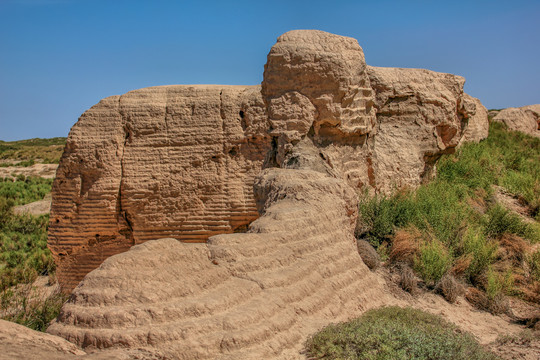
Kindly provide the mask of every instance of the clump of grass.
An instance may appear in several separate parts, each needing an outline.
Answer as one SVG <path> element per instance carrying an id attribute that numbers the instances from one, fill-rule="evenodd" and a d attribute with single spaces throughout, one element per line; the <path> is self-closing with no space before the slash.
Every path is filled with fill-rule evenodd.
<path id="1" fill-rule="evenodd" d="M 307 353 L 313 359 L 393 359 L 397 360 L 424 359 L 457 360 L 496 359 L 498 358 L 481 347 L 472 336 L 459 330 L 455 325 L 451 324 L 440 317 L 410 308 L 386 307 L 366 312 L 361 318 L 345 323 L 328 326 L 309 339 L 306 344 Z"/>
<path id="2" fill-rule="evenodd" d="M 505 293 L 511 292 L 513 284 L 512 273 L 510 269 L 503 274 L 497 273 L 491 267 L 487 273 L 486 293 L 489 299 L 493 300 L 499 297 Z"/>
<path id="3" fill-rule="evenodd" d="M 524 345 L 528 345 L 532 342 L 538 340 L 538 334 L 533 331 L 534 330 L 529 329 L 525 329 L 517 334 L 513 335 L 502 335 L 497 338 L 495 342 L 500 345 L 519 344 Z"/>
<path id="4" fill-rule="evenodd" d="M 17 162 L 9 163 L 0 163 L 0 167 L 8 167 L 12 166 L 25 167 L 29 167 L 35 164 L 35 160 L 31 159 L 32 160 L 26 160 Z"/>
<path id="5" fill-rule="evenodd" d="M 446 273 L 441 279 L 437 285 L 437 289 L 440 293 L 447 301 L 451 303 L 455 303 L 458 297 L 458 296 L 462 295 L 462 286 L 458 282 L 453 275 Z"/>
<path id="6" fill-rule="evenodd" d="M 21 284 L 0 293 L 0 300 L 2 307 L 0 313 L 0 317 L 5 320 L 14 322 L 28 327 L 37 331 L 45 331 L 51 321 L 57 317 L 63 304 L 67 300 L 68 295 L 61 293 L 58 289 L 49 295 L 41 293 L 30 284 Z"/>
<path id="7" fill-rule="evenodd" d="M 499 251 L 500 254 L 497 256 L 502 260 L 506 260 L 511 262 L 513 266 L 521 266 L 529 250 L 529 245 L 524 239 L 519 236 L 512 234 L 506 233 L 502 235 L 499 241 L 500 247 L 503 251 Z"/>
<path id="8" fill-rule="evenodd" d="M 465 273 L 470 281 L 474 282 L 476 278 L 480 276 L 494 261 L 498 246 L 497 242 L 492 240 L 487 240 L 484 234 L 477 229 L 470 229 L 466 233 L 462 240 L 463 253 L 469 256 L 470 261 Z"/>
<path id="9" fill-rule="evenodd" d="M 418 284 L 416 276 L 411 268 L 406 264 L 401 264 L 398 269 L 400 277 L 399 280 L 399 284 L 402 289 L 408 292 L 413 295 L 415 294 L 418 288 Z"/>
<path id="10" fill-rule="evenodd" d="M 48 214 L 37 217 L 29 215 L 17 215 L 9 214 L 0 225 L 0 291 L 20 283 L 32 282 L 39 275 L 46 275 L 54 270 L 54 263 L 50 252 L 47 247 Z"/>
<path id="11" fill-rule="evenodd" d="M 535 281 L 540 281 L 540 249 L 538 249 L 527 257 L 527 262 L 530 269 L 530 273 L 531 275 Z"/>
<path id="12" fill-rule="evenodd" d="M 359 224 L 358 228 L 364 229 L 362 237 L 376 247 L 394 235 L 396 228 L 403 227 L 409 223 L 415 209 L 411 204 L 411 193 L 408 191 L 402 191 L 390 197 L 376 195 L 374 198 L 365 193 L 359 204 Z"/>
<path id="13" fill-rule="evenodd" d="M 393 262 L 404 262 L 410 265 L 412 265 L 415 257 L 418 251 L 419 244 L 422 239 L 422 234 L 417 228 L 413 226 L 409 226 L 409 227 L 398 230 L 395 234 L 392 240 L 392 245 L 389 258 Z"/>
<path id="14" fill-rule="evenodd" d="M 485 225 L 485 232 L 488 237 L 500 237 L 506 233 L 515 234 L 528 239 L 534 243 L 540 241 L 540 235 L 535 227 L 525 222 L 516 214 L 512 213 L 505 208 L 497 204 L 489 209 L 487 215 L 487 219 Z"/>
<path id="15" fill-rule="evenodd" d="M 443 244 L 437 240 L 433 240 L 424 243 L 420 246 L 418 255 L 414 261 L 414 268 L 426 282 L 430 286 L 435 285 L 449 269 L 451 264 L 451 258 Z"/>

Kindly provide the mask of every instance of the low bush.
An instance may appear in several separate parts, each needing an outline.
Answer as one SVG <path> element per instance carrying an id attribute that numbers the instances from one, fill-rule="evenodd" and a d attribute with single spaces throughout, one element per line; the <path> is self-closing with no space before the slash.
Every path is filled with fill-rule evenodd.
<path id="1" fill-rule="evenodd" d="M 469 280 L 474 283 L 476 278 L 482 274 L 494 261 L 498 245 L 496 241 L 492 240 L 487 240 L 485 236 L 481 231 L 471 229 L 465 233 L 463 240 L 463 253 L 470 256 L 470 262 L 468 267 L 465 272 Z"/>
<path id="2" fill-rule="evenodd" d="M 400 274 L 399 283 L 400 287 L 404 290 L 408 292 L 413 295 L 415 294 L 418 288 L 418 284 L 416 276 L 413 270 L 406 264 L 401 264 L 398 269 L 399 269 L 399 276 Z"/>
<path id="3" fill-rule="evenodd" d="M 363 359 L 380 360 L 384 359 L 403 360 L 421 359 L 458 360 L 496 359 L 498 358 L 481 347 L 471 335 L 463 332 L 454 325 L 435 315 L 430 314 L 411 308 L 387 307 L 366 312 L 358 319 L 345 323 L 328 326 L 309 339 L 306 344 L 307 353 L 310 358 L 317 359 Z"/>
<path id="4" fill-rule="evenodd" d="M 62 306 L 69 296 L 62 293 L 58 290 L 49 295 L 40 292 L 30 284 L 23 284 L 1 292 L 0 297 L 2 308 L 0 312 L 0 317 L 5 320 L 17 323 L 38 331 L 45 331 L 51 321 L 57 317 Z"/>
<path id="5" fill-rule="evenodd" d="M 37 217 L 29 215 L 17 215 L 9 214 L 0 225 L 0 291 L 20 283 L 27 283 L 33 281 L 37 275 L 46 275 L 54 270 L 54 263 L 50 252 L 47 247 L 48 214 Z"/>
<path id="6" fill-rule="evenodd" d="M 0 198 L 3 203 L 0 203 L 5 209 L 14 205 L 20 205 L 43 199 L 47 194 L 51 192 L 52 184 L 53 180 L 39 177 L 25 177 L 24 175 L 20 175 L 14 180 L 7 178 L 0 179 Z"/>
<path id="7" fill-rule="evenodd" d="M 513 280 L 511 269 L 502 274 L 496 272 L 490 268 L 487 273 L 487 277 L 486 292 L 488 299 L 493 300 L 498 297 L 503 295 L 503 294 L 511 292 L 512 288 Z"/>
<path id="8" fill-rule="evenodd" d="M 539 249 L 527 256 L 527 261 L 530 271 L 531 277 L 536 281 L 540 281 L 540 249 Z"/>
<path id="9" fill-rule="evenodd" d="M 453 275 L 446 273 L 441 279 L 437 285 L 437 290 L 447 301 L 451 303 L 455 303 L 458 297 L 463 293 L 462 287 L 456 280 Z"/>
<path id="10" fill-rule="evenodd" d="M 526 255 L 529 250 L 529 245 L 524 239 L 517 235 L 513 234 L 506 233 L 500 238 L 499 242 L 500 248 L 504 251 L 499 251 L 500 260 L 506 261 L 510 261 L 513 266 L 520 266 L 525 259 Z"/>
<path id="11" fill-rule="evenodd" d="M 358 229 L 364 229 L 362 237 L 373 245 L 378 246 L 386 240 L 393 236 L 396 228 L 402 227 L 408 224 L 413 216 L 416 210 L 412 204 L 411 195 L 409 191 L 402 191 L 391 197 L 381 196 L 370 197 L 367 193 L 362 197 L 359 206 L 360 208 L 358 222 L 359 222 Z"/>
<path id="12" fill-rule="evenodd" d="M 418 229 L 414 226 L 410 226 L 403 229 L 399 229 L 395 234 L 392 240 L 392 245 L 389 258 L 391 262 L 404 262 L 410 265 L 412 265 L 415 257 L 418 251 L 419 244 L 422 240 L 422 235 Z"/>
<path id="13" fill-rule="evenodd" d="M 433 240 L 424 243 L 420 246 L 418 254 L 414 261 L 414 268 L 426 282 L 430 287 L 436 284 L 450 268 L 452 259 L 444 245 L 437 240 Z"/>
<path id="14" fill-rule="evenodd" d="M 535 227 L 523 221 L 517 214 L 513 213 L 499 205 L 495 205 L 488 210 L 487 215 L 487 219 L 485 222 L 485 232 L 487 236 L 495 238 L 503 236 L 506 233 L 514 234 L 528 239 L 532 242 L 536 242 L 540 241 L 540 235 Z"/>
<path id="15" fill-rule="evenodd" d="M 486 294 L 482 291 L 474 287 L 469 287 L 466 292 L 465 295 L 466 300 L 476 308 L 480 310 L 490 311 L 490 303 L 489 299 Z"/>

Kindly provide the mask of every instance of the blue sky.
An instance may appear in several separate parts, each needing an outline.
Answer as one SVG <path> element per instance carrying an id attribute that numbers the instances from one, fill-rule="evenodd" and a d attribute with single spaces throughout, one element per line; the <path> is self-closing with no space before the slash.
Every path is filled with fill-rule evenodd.
<path id="1" fill-rule="evenodd" d="M 540 1 L 459 1 L 384 1 L 316 1 L 263 1 L 71 0 L 0 0 L 0 140 L 14 140 L 38 137 L 67 136 L 70 128 L 82 113 L 102 98 L 149 86 L 171 84 L 257 84 L 261 82 L 266 55 L 280 34 L 293 29 L 317 29 L 356 38 L 364 50 L 368 65 L 422 68 L 462 75 L 467 79 L 465 90 L 482 101 L 489 109 L 540 103 Z"/>

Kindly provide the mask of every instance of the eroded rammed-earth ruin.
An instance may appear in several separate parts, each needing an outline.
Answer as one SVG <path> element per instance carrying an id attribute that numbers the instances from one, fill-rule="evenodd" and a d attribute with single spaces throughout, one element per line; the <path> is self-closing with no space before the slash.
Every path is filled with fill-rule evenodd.
<path id="1" fill-rule="evenodd" d="M 135 244 L 166 237 L 188 242 L 206 241 L 209 236 L 241 230 L 258 217 L 253 189 L 254 178 L 265 168 L 311 169 L 342 179 L 356 191 L 368 187 L 384 191 L 402 185 L 414 186 L 431 176 L 437 158 L 443 153 L 453 151 L 468 130 L 472 141 L 487 137 L 487 115 L 479 101 L 463 93 L 463 77 L 417 69 L 379 68 L 366 66 L 363 53 L 356 40 L 318 31 L 292 31 L 280 37 L 269 53 L 262 86 L 163 86 L 136 90 L 123 95 L 106 98 L 82 115 L 71 131 L 54 186 L 49 237 L 49 244 L 58 265 L 58 278 L 64 289 L 73 289 L 84 276 L 111 255 L 125 251 Z"/>
<path id="2" fill-rule="evenodd" d="M 464 78 L 420 69 L 379 68 L 366 66 L 362 49 L 354 39 L 316 31 L 291 31 L 281 36 L 269 53 L 262 86 L 165 86 L 135 90 L 124 95 L 106 98 L 83 114 L 70 133 L 53 188 L 49 244 L 58 265 L 57 275 L 63 289 L 69 292 L 86 276 L 49 330 L 86 349 L 123 348 L 141 352 L 143 358 L 211 359 L 296 358 L 306 337 L 324 324 L 359 314 L 367 308 L 393 302 L 383 292 L 381 282 L 365 267 L 357 253 L 353 232 L 357 214 L 357 193 L 365 188 L 386 192 L 398 186 L 415 186 L 433 176 L 437 159 L 466 140 L 477 141 L 487 136 L 487 112 L 480 102 L 463 92 Z"/>

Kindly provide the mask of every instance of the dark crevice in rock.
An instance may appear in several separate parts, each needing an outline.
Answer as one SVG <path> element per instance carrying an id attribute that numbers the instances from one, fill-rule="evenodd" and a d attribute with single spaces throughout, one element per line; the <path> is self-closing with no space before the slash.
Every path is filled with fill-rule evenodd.
<path id="1" fill-rule="evenodd" d="M 120 182 L 119 184 L 116 202 L 116 209 L 118 221 L 119 234 L 130 240 L 130 242 L 135 246 L 135 239 L 133 233 L 133 226 L 130 217 L 129 213 L 123 209 L 122 201 L 123 195 L 122 193 L 124 185 L 124 161 L 125 149 L 128 144 L 132 141 L 132 132 L 123 113 L 120 112 L 122 119 L 123 128 L 124 132 L 124 140 L 121 153 L 120 160 Z"/>
<path id="2" fill-rule="evenodd" d="M 223 90 L 221 90 L 219 96 L 220 94 L 220 116 L 222 120 L 225 120 L 225 114 L 223 100 Z"/>

